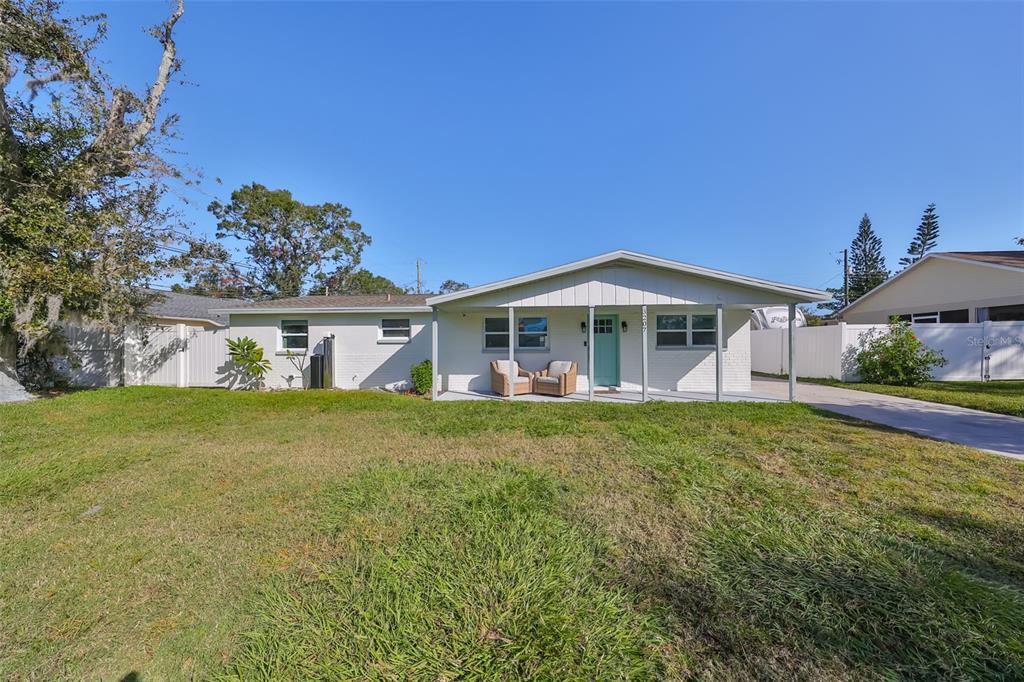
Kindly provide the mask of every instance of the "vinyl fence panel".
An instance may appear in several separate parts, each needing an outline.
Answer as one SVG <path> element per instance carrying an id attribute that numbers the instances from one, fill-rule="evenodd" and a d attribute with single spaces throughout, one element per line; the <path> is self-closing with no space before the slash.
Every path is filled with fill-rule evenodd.
<path id="1" fill-rule="evenodd" d="M 942 353 L 947 360 L 947 365 L 933 369 L 933 378 L 941 381 L 1024 379 L 1024 322 L 986 322 L 977 324 L 920 324 L 911 326 L 919 339 L 930 348 Z M 823 327 L 804 327 L 796 329 L 796 376 L 854 381 L 858 379 L 855 356 L 874 335 L 884 333 L 888 325 L 856 325 L 842 324 Z M 751 330 L 751 355 L 753 371 L 775 374 L 788 374 L 788 344 L 785 329 Z"/>

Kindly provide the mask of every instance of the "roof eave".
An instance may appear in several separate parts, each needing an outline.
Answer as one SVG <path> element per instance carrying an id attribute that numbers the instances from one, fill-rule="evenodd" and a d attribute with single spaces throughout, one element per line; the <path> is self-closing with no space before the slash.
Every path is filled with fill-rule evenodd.
<path id="1" fill-rule="evenodd" d="M 675 271 L 709 278 L 780 294 L 810 302 L 830 300 L 831 296 L 827 292 L 782 284 L 678 262 L 653 256 L 622 250 L 618 250 L 609 253 L 522 275 L 439 296 L 428 298 L 426 304 L 433 306 L 556 276 L 619 260 L 668 269 Z"/>
<path id="2" fill-rule="evenodd" d="M 375 306 L 371 307 L 272 307 L 224 309 L 210 310 L 215 313 L 233 315 L 245 314 L 249 315 L 256 314 L 271 314 L 286 313 L 290 314 L 337 313 L 428 313 L 432 310 L 430 306 Z"/>

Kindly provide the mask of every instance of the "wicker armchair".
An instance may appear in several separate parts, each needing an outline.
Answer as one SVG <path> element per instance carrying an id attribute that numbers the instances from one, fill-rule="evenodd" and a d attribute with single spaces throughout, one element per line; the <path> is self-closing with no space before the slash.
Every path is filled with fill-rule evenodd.
<path id="1" fill-rule="evenodd" d="M 509 360 L 497 360 L 490 363 L 491 382 L 492 390 L 502 396 L 509 396 L 507 368 Z M 527 394 L 533 392 L 533 375 L 519 366 L 518 362 L 513 362 L 514 395 Z"/>
<path id="2" fill-rule="evenodd" d="M 535 393 L 548 395 L 565 396 L 575 392 L 577 387 L 577 363 L 573 361 L 551 361 L 546 369 L 534 374 L 533 380 Z"/>

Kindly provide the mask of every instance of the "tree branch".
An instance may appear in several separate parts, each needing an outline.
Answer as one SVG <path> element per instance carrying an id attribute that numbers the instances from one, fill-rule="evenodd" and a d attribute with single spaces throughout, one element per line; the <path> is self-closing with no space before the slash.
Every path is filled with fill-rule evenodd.
<path id="1" fill-rule="evenodd" d="M 173 39 L 173 28 L 184 12 L 184 0 L 177 0 L 176 8 L 169 18 L 161 25 L 162 31 L 158 36 L 164 48 L 156 78 L 149 90 L 148 95 L 141 111 L 142 118 L 136 125 L 128 140 L 128 149 L 133 148 L 141 143 L 152 128 L 155 123 L 160 103 L 172 72 L 177 70 L 176 45 Z"/>

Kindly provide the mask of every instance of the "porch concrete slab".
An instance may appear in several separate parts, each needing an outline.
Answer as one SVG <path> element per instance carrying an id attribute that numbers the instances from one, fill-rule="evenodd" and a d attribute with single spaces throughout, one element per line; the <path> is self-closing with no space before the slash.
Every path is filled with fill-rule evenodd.
<path id="1" fill-rule="evenodd" d="M 690 402 L 698 401 L 707 402 L 715 402 L 715 393 L 699 392 L 687 392 L 649 391 L 650 400 L 659 401 Z M 493 392 L 473 391 L 466 391 L 444 391 L 438 397 L 438 401 L 491 400 L 506 400 Z M 612 393 L 608 392 L 595 392 L 594 402 L 601 402 L 627 404 L 638 404 L 643 402 L 641 392 L 621 391 Z M 588 402 L 588 392 L 576 392 L 565 397 L 531 394 L 519 395 L 513 399 L 518 402 Z M 730 402 L 750 401 L 757 402 L 784 402 L 786 398 L 780 399 L 775 396 L 751 392 L 728 392 L 723 394 L 723 401 Z"/>
<path id="2" fill-rule="evenodd" d="M 797 383 L 797 400 L 821 409 L 933 438 L 947 441 L 1010 457 L 1024 459 L 1024 419 L 955 406 L 824 385 Z M 753 379 L 752 389 L 759 394 L 785 396 L 788 392 L 787 381 L 768 379 Z"/>

